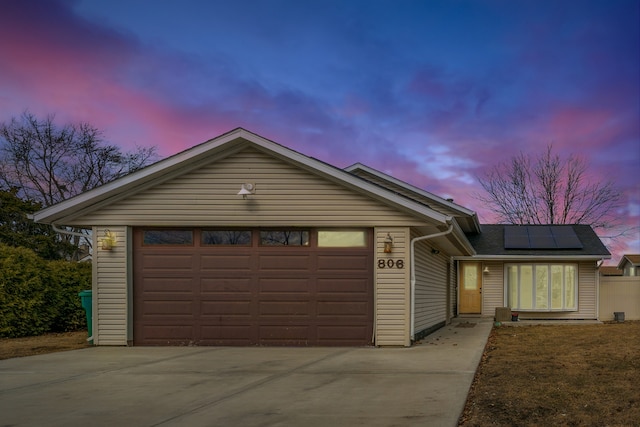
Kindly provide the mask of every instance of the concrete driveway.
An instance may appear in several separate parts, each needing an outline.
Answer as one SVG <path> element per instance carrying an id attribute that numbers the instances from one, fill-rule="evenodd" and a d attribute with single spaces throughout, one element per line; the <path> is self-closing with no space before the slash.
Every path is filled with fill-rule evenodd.
<path id="1" fill-rule="evenodd" d="M 0 361 L 0 425 L 23 426 L 299 426 L 456 426 L 492 324 L 488 319 L 462 319 L 440 329 L 412 348 L 242 348 L 220 347 L 97 347 L 74 351 Z"/>

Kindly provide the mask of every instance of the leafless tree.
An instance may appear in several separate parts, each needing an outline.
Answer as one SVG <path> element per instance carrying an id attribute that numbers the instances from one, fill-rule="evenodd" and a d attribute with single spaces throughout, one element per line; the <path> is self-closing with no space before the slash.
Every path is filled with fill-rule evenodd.
<path id="1" fill-rule="evenodd" d="M 511 224 L 589 224 L 595 229 L 606 230 L 613 230 L 620 225 L 615 216 L 621 205 L 621 192 L 615 188 L 613 181 L 591 182 L 587 176 L 587 164 L 583 158 L 573 155 L 565 159 L 554 153 L 552 145 L 548 145 L 546 151 L 536 159 L 523 153 L 511 158 L 510 162 L 499 164 L 478 180 L 487 194 L 475 196 L 497 215 L 499 222 Z"/>
<path id="2" fill-rule="evenodd" d="M 0 190 L 13 190 L 21 199 L 37 202 L 46 207 L 62 201 L 139 169 L 156 159 L 156 147 L 143 148 L 137 147 L 133 152 L 124 152 L 117 146 L 108 144 L 103 141 L 101 132 L 89 124 L 85 123 L 57 126 L 54 122 L 54 116 L 50 115 L 42 120 L 29 112 L 25 112 L 18 118 L 12 118 L 9 122 L 0 124 Z"/>
<path id="3" fill-rule="evenodd" d="M 104 143 L 101 132 L 87 123 L 67 124 L 61 127 L 56 126 L 53 114 L 41 119 L 26 111 L 19 119 L 12 118 L 10 122 L 0 124 L 0 186 L 5 189 L 18 188 L 21 198 L 37 201 L 46 207 L 106 183 L 143 167 L 156 158 L 156 148 L 136 148 L 134 152 L 125 153 L 117 146 Z"/>

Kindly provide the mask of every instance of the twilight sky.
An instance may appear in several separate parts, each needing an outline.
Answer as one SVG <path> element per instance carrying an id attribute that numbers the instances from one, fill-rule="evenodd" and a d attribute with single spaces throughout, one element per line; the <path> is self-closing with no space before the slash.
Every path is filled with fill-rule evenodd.
<path id="1" fill-rule="evenodd" d="M 483 224 L 492 222 L 492 217 L 472 195 L 482 191 L 476 177 L 522 151 L 538 155 L 551 142 L 559 155 L 579 154 L 588 161 L 590 181 L 613 180 L 624 195 L 624 208 L 617 214 L 627 226 L 640 226 L 640 0 L 419 0 L 145 0 L 3 0 L 0 15 L 0 123 L 28 110 L 40 117 L 54 113 L 58 124 L 85 121 L 104 131 L 105 140 L 127 149 L 136 146 L 157 146 L 163 158 L 241 126 L 269 139 L 342 168 L 360 162 L 477 211 Z M 629 237 L 613 245 L 604 238 L 614 256 L 608 264 L 617 264 L 622 253 L 640 253 L 640 231 L 637 227 Z"/>

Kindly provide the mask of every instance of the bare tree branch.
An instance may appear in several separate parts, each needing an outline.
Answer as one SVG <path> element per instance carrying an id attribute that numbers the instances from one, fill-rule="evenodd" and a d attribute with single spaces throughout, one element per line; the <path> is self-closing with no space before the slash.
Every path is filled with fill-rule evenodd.
<path id="1" fill-rule="evenodd" d="M 612 181 L 598 182 L 589 182 L 587 175 L 587 164 L 582 158 L 572 155 L 565 159 L 554 153 L 552 145 L 548 145 L 545 152 L 533 162 L 531 157 L 522 153 L 514 157 L 507 163 L 502 163 L 495 166 L 483 177 L 478 179 L 486 194 L 474 196 L 487 205 L 489 209 L 497 215 L 499 222 L 513 224 L 589 224 L 595 229 L 605 230 L 619 228 L 616 212 L 621 206 L 621 194 Z M 617 235 L 625 235 L 624 230 Z"/>

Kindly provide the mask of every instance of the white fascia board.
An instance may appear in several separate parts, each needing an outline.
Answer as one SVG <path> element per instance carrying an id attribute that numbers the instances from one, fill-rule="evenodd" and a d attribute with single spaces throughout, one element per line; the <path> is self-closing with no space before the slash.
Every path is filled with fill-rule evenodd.
<path id="1" fill-rule="evenodd" d="M 215 150 L 237 139 L 244 139 L 270 152 L 300 164 L 350 186 L 376 196 L 381 200 L 386 201 L 409 210 L 418 215 L 440 223 L 451 221 L 451 217 L 436 212 L 425 206 L 402 197 L 380 187 L 369 183 L 340 169 L 309 157 L 241 128 L 237 128 L 229 132 L 146 167 L 140 170 L 39 211 L 33 214 L 34 222 L 52 223 L 76 210 L 83 209 L 107 199 L 130 187 L 150 181 L 170 170 Z"/>
<path id="2" fill-rule="evenodd" d="M 605 256 L 603 255 L 541 255 L 537 256 L 517 255 L 476 255 L 474 256 L 453 256 L 454 260 L 465 261 L 496 261 L 513 262 L 517 261 L 521 262 L 534 261 L 552 261 L 556 260 L 569 261 L 596 261 L 604 259 L 611 259 L 610 255 Z"/>

